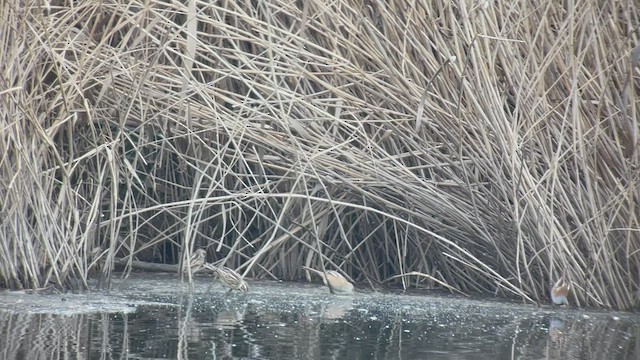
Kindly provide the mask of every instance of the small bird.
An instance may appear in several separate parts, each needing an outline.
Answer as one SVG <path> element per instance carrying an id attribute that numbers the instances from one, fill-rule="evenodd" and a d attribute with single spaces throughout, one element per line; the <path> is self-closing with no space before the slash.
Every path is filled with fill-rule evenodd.
<path id="1" fill-rule="evenodd" d="M 554 305 L 568 305 L 568 301 L 567 297 L 571 287 L 571 283 L 566 270 L 564 270 L 559 280 L 555 283 L 551 289 L 551 298 Z"/>
<path id="2" fill-rule="evenodd" d="M 335 271 L 331 270 L 327 270 L 326 273 L 309 267 L 303 266 L 304 270 L 310 271 L 315 273 L 322 277 L 324 284 L 329 288 L 332 293 L 339 294 L 353 294 L 354 286 L 341 274 Z"/>
<path id="3" fill-rule="evenodd" d="M 200 270 L 203 266 L 205 262 L 206 258 L 206 251 L 203 249 L 197 249 L 191 256 L 189 259 L 189 266 L 183 264 L 183 272 L 187 273 L 190 269 L 193 274 Z"/>
<path id="4" fill-rule="evenodd" d="M 233 290 L 238 290 L 247 293 L 249 289 L 247 284 L 239 273 L 232 269 L 224 266 L 215 266 L 209 263 L 205 263 L 203 267 L 212 271 L 217 274 L 218 277 L 224 286 L 228 287 L 230 292 Z"/>

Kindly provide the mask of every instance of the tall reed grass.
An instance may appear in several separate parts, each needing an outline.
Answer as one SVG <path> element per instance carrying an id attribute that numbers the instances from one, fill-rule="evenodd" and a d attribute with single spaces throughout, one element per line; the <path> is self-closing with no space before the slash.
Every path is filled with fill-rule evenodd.
<path id="1" fill-rule="evenodd" d="M 55 1 L 47 2 L 4 2 L 1 9 L 0 207 L 0 285 L 7 288 L 84 287 L 93 273 L 109 279 L 115 258 L 171 263 L 183 261 L 197 248 L 208 248 L 208 261 L 220 261 L 251 277 L 293 279 L 303 277 L 302 266 L 338 268 L 366 286 L 438 287 L 461 293 L 487 293 L 547 302 L 549 285 L 566 268 L 575 284 L 569 300 L 580 306 L 632 308 L 637 297 L 640 269 L 638 116 L 640 103 L 639 7 L 638 2 L 593 0 L 580 2 L 536 1 L 295 1 Z"/>

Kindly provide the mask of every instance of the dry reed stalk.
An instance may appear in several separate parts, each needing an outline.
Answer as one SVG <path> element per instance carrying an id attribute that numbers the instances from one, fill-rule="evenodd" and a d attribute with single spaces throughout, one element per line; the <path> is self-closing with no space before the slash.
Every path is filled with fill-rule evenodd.
<path id="1" fill-rule="evenodd" d="M 177 263 L 179 252 L 196 247 L 214 248 L 219 259 L 254 277 L 300 278 L 300 265 L 321 261 L 373 286 L 386 282 L 405 287 L 444 287 L 463 292 L 494 292 L 546 302 L 549 283 L 561 269 L 571 268 L 574 303 L 631 309 L 638 289 L 639 249 L 638 66 L 633 47 L 637 42 L 638 5 L 620 1 L 592 0 L 569 9 L 557 2 L 432 3 L 331 3 L 309 0 L 300 4 L 280 1 L 251 5 L 244 3 L 91 2 L 45 9 L 4 4 L 0 29 L 0 115 L 0 196 L 6 200 L 1 209 L 0 284 L 10 288 L 83 285 L 94 267 L 108 280 L 115 257 Z"/>

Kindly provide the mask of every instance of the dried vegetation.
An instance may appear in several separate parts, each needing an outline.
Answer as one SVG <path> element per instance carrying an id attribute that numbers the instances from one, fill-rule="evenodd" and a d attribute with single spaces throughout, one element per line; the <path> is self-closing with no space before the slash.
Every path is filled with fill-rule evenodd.
<path id="1" fill-rule="evenodd" d="M 187 259 L 196 248 L 208 248 L 208 260 L 222 263 L 254 278 L 299 279 L 303 266 L 336 268 L 364 286 L 443 287 L 460 293 L 487 293 L 547 302 L 549 285 L 566 268 L 575 284 L 569 301 L 580 306 L 633 308 L 640 275 L 640 158 L 639 139 L 640 95 L 639 3 L 626 1 L 385 1 L 130 1 L 59 1 L 2 3 L 0 25 L 0 285 L 7 288 L 83 287 L 91 273 L 109 277 L 116 259 L 177 263 Z"/>

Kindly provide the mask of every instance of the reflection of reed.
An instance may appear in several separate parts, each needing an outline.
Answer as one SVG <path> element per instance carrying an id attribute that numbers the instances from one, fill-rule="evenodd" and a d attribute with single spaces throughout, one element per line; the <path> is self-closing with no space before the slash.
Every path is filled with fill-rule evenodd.
<path id="1" fill-rule="evenodd" d="M 199 341 L 201 333 L 198 324 L 193 321 L 191 316 L 193 305 L 193 297 L 188 295 L 186 307 L 181 306 L 178 310 L 178 358 L 184 359 L 188 359 L 188 348 L 189 340 L 195 341 Z M 180 302 L 184 304 L 184 301 Z"/>
<path id="2" fill-rule="evenodd" d="M 570 320 L 554 317 L 549 320 L 549 331 L 545 350 L 546 358 L 551 359 L 569 358 L 607 359 L 614 358 L 613 354 L 624 355 L 619 358 L 637 358 L 639 353 L 634 347 L 640 340 L 640 334 L 636 334 L 635 338 L 620 335 L 627 333 L 626 326 L 612 317 L 605 325 L 600 321 L 594 322 L 587 319 L 574 319 Z"/>
<path id="3" fill-rule="evenodd" d="M 11 314 L 0 312 L 1 335 L 0 339 L 1 359 L 51 359 L 54 353 L 59 358 L 89 359 L 90 335 L 89 329 L 90 321 L 88 315 L 78 315 L 70 317 L 57 315 L 43 314 Z"/>
<path id="4" fill-rule="evenodd" d="M 511 353 L 522 358 L 584 358 L 589 359 L 636 358 L 640 350 L 640 331 L 630 325 L 630 321 L 603 318 L 590 319 L 578 311 L 550 312 L 538 312 L 535 317 L 491 316 L 465 316 L 458 313 L 426 312 L 419 316 L 401 306 L 365 315 L 360 311 L 353 311 L 354 303 L 360 308 L 363 300 L 343 297 L 288 298 L 284 306 L 273 306 L 281 297 L 265 298 L 264 302 L 237 303 L 237 299 L 200 297 L 189 294 L 180 301 L 181 307 L 163 306 L 140 307 L 134 314 L 77 315 L 73 316 L 10 314 L 0 311 L 0 359 L 108 359 L 168 357 L 186 360 L 197 355 L 201 358 L 276 358 L 285 351 L 293 358 L 360 358 L 356 355 L 375 350 L 377 358 L 416 358 L 416 351 L 426 343 L 429 351 L 450 354 L 449 358 L 473 358 L 459 355 L 459 350 L 485 349 L 489 346 L 500 346 L 504 356 L 506 347 L 512 346 Z M 506 343 L 496 344 L 496 339 L 512 339 Z"/>

